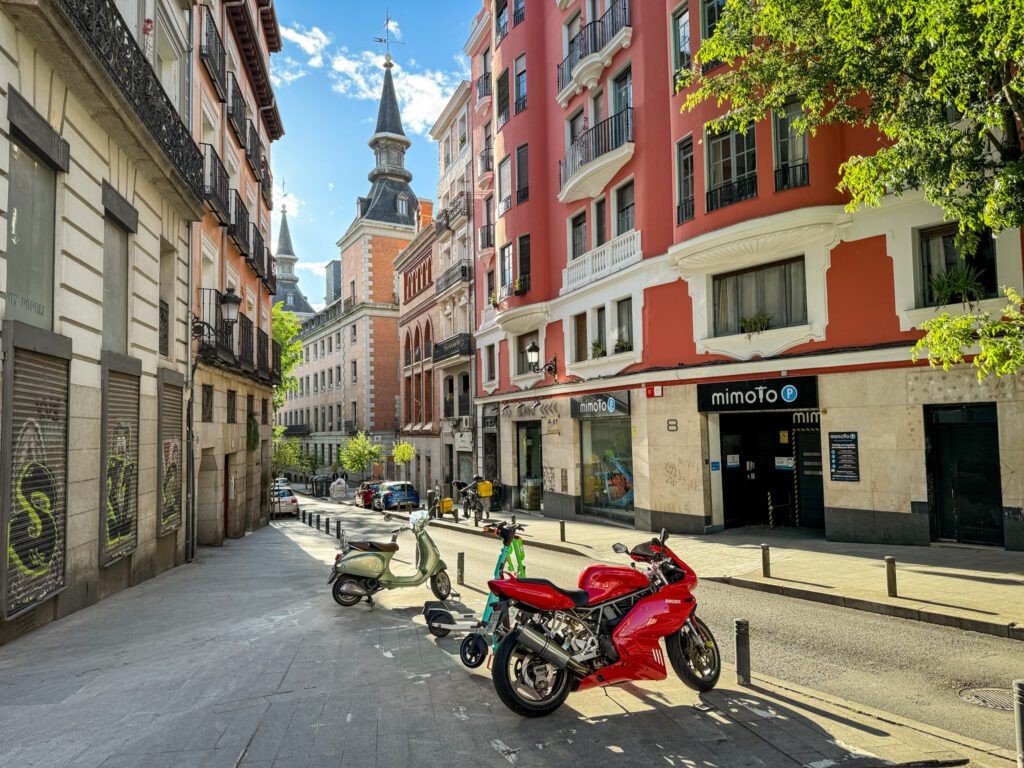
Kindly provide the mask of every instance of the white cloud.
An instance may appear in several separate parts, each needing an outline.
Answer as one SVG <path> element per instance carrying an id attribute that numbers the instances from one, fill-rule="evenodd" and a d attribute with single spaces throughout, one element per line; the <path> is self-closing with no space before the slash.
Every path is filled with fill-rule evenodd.
<path id="1" fill-rule="evenodd" d="M 327 184 L 328 191 L 333 191 L 335 188 L 335 183 L 331 181 Z"/>
<path id="2" fill-rule="evenodd" d="M 389 19 L 386 25 L 386 27 L 390 32 L 397 40 L 401 40 L 402 36 L 398 21 L 394 19 Z"/>
<path id="3" fill-rule="evenodd" d="M 284 87 L 301 78 L 307 74 L 301 63 L 290 57 L 272 57 L 271 79 L 275 87 Z"/>
<path id="4" fill-rule="evenodd" d="M 297 45 L 309 57 L 307 62 L 308 66 L 316 68 L 322 67 L 324 63 L 323 51 L 331 41 L 331 37 L 317 26 L 307 29 L 302 25 L 295 23 L 293 25 L 281 27 L 281 36 L 286 40 Z"/>
<path id="5" fill-rule="evenodd" d="M 279 183 L 275 182 L 273 185 L 273 208 L 275 212 L 280 212 L 283 205 L 287 207 L 288 213 L 293 222 L 298 219 L 298 215 L 305 203 L 293 193 L 285 193 Z"/>
<path id="6" fill-rule="evenodd" d="M 296 263 L 295 268 L 297 270 L 301 270 L 318 273 L 322 275 L 324 270 L 329 262 L 308 262 L 300 260 Z"/>
<path id="7" fill-rule="evenodd" d="M 414 133 L 423 134 L 428 131 L 463 78 L 463 72 L 447 72 L 439 70 L 426 70 L 414 71 L 411 66 L 406 71 L 396 63 L 393 75 L 404 127 Z M 383 81 L 382 56 L 371 51 L 352 53 L 343 48 L 331 58 L 331 76 L 333 90 L 344 96 L 357 99 L 375 101 L 379 99 Z"/>

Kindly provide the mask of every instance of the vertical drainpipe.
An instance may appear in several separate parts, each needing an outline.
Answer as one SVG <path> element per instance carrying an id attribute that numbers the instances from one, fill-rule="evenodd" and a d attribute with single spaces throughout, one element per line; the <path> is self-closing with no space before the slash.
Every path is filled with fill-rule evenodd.
<path id="1" fill-rule="evenodd" d="M 193 325 L 189 321 L 187 335 L 187 363 L 190 373 L 188 381 L 189 390 L 186 417 L 187 454 L 186 458 L 187 474 L 187 489 L 185 531 L 185 559 L 188 563 L 195 559 L 196 549 L 195 468 L 193 417 L 194 387 L 194 375 L 198 355 L 193 352 L 191 330 Z M 188 25 L 186 106 L 185 113 L 191 135 L 194 122 L 192 113 L 194 76 L 193 59 L 193 39 L 194 5 L 187 11 Z M 189 222 L 187 233 L 188 262 L 187 279 L 187 289 L 189 313 L 193 311 L 194 288 L 193 283 L 193 235 L 194 223 Z"/>

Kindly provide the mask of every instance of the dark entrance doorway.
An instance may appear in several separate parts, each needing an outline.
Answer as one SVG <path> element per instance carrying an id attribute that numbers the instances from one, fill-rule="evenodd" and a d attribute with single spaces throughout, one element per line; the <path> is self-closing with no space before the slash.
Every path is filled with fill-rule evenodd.
<path id="1" fill-rule="evenodd" d="M 537 421 L 517 422 L 517 469 L 519 489 L 519 507 L 528 510 L 536 510 L 541 509 L 543 472 L 542 455 L 541 422 Z"/>
<path id="2" fill-rule="evenodd" d="M 823 528 L 823 499 L 820 430 L 815 426 L 794 427 L 792 411 L 735 414 L 725 413 L 720 415 L 724 523 L 726 528 L 750 525 L 798 526 L 816 528 Z"/>
<path id="3" fill-rule="evenodd" d="M 997 414 L 996 404 L 971 404 L 967 405 L 925 407 L 928 478 L 932 532 L 937 539 L 966 543 L 1003 546 L 1004 542 Z"/>

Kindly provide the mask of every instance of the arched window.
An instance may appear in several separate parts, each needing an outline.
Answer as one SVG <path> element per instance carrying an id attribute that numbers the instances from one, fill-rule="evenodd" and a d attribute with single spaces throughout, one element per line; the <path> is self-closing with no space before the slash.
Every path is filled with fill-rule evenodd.
<path id="1" fill-rule="evenodd" d="M 397 210 L 399 215 L 404 216 L 408 216 L 408 197 L 403 193 L 398 196 L 397 201 Z"/>

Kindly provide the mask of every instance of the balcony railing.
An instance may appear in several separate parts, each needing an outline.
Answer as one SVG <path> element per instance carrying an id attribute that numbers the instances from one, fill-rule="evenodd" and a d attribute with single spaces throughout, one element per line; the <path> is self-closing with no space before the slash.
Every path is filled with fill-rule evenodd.
<path id="1" fill-rule="evenodd" d="M 230 215 L 230 223 L 227 232 L 242 254 L 247 257 L 250 255 L 250 224 L 249 213 L 237 190 L 232 189 L 230 193 L 229 201 Z"/>
<path id="2" fill-rule="evenodd" d="M 250 166 L 256 178 L 260 178 L 264 162 L 264 154 L 263 145 L 256 126 L 251 120 L 247 120 L 246 156 Z"/>
<path id="3" fill-rule="evenodd" d="M 251 247 L 248 258 L 249 262 L 258 276 L 262 279 L 266 277 L 267 249 L 265 246 L 263 238 L 256 221 L 253 221 L 250 226 L 250 239 Z"/>
<path id="4" fill-rule="evenodd" d="M 281 366 L 282 350 L 281 344 L 275 341 L 271 341 L 272 354 L 271 367 L 271 382 L 275 385 L 281 384 L 282 372 Z"/>
<path id="5" fill-rule="evenodd" d="M 440 211 L 434 218 L 433 222 L 436 235 L 440 235 L 449 226 L 448 211 L 447 208 Z"/>
<path id="6" fill-rule="evenodd" d="M 455 409 L 455 399 L 453 395 L 446 395 L 443 400 L 442 418 L 453 418 L 456 416 Z"/>
<path id="7" fill-rule="evenodd" d="M 446 209 L 449 226 L 455 222 L 460 218 L 468 214 L 468 198 L 464 191 L 458 193 Z"/>
<path id="8" fill-rule="evenodd" d="M 439 295 L 458 283 L 471 280 L 472 276 L 472 270 L 469 260 L 462 260 L 446 270 L 439 278 L 436 282 L 436 286 L 435 293 Z"/>
<path id="9" fill-rule="evenodd" d="M 354 308 L 355 304 L 355 296 L 350 296 L 343 299 L 343 311 L 346 312 Z"/>
<path id="10" fill-rule="evenodd" d="M 343 422 L 344 430 L 345 434 L 355 434 L 357 431 L 357 426 L 356 421 L 352 420 L 346 420 Z"/>
<path id="11" fill-rule="evenodd" d="M 496 26 L 496 41 L 495 45 L 497 45 L 507 36 L 508 32 L 508 23 L 507 18 Z"/>
<path id="12" fill-rule="evenodd" d="M 525 20 L 525 5 L 524 5 L 514 10 L 513 17 L 513 26 L 517 26 Z"/>
<path id="13" fill-rule="evenodd" d="M 709 212 L 740 201 L 756 197 L 757 193 L 757 175 L 753 172 L 732 182 L 726 183 L 709 189 L 706 194 L 706 210 Z"/>
<path id="14" fill-rule="evenodd" d="M 586 131 L 573 142 L 567 151 L 565 160 L 560 162 L 560 179 L 562 188 L 583 167 L 603 155 L 633 141 L 633 108 L 627 107 Z"/>
<path id="15" fill-rule="evenodd" d="M 493 172 L 493 153 L 490 146 L 485 146 L 484 150 L 478 155 L 478 171 L 480 175 Z"/>
<path id="16" fill-rule="evenodd" d="M 515 285 L 514 281 L 509 281 L 501 285 L 498 291 L 498 297 L 499 301 L 503 301 L 508 298 L 514 295 L 515 291 L 514 290 Z"/>
<path id="17" fill-rule="evenodd" d="M 528 200 L 529 196 L 529 189 L 528 185 L 520 186 L 516 191 L 516 204 L 522 203 Z"/>
<path id="18" fill-rule="evenodd" d="M 569 42 L 567 55 L 557 67 L 557 91 L 562 92 L 572 81 L 572 72 L 580 60 L 600 50 L 602 46 L 601 39 L 601 26 L 599 21 L 584 25 L 577 34 Z"/>
<path id="19" fill-rule="evenodd" d="M 252 320 L 240 312 L 238 320 L 238 355 L 239 361 L 242 367 L 250 371 L 254 370 L 253 329 L 253 325 Z"/>
<path id="20" fill-rule="evenodd" d="M 270 375 L 269 342 L 269 335 L 263 330 L 258 328 L 256 344 L 257 371 L 261 378 L 265 378 L 269 379 Z"/>
<path id="21" fill-rule="evenodd" d="M 460 416 L 467 416 L 471 415 L 471 394 L 467 392 L 458 394 L 458 412 Z"/>
<path id="22" fill-rule="evenodd" d="M 476 84 L 478 101 L 490 96 L 492 95 L 492 89 L 491 72 L 488 71 L 481 74 L 481 76 L 477 78 Z"/>
<path id="23" fill-rule="evenodd" d="M 234 354 L 231 330 L 224 325 L 221 312 L 221 292 L 215 289 L 200 289 L 200 309 L 199 318 L 202 322 L 202 333 L 199 338 L 199 353 L 211 357 L 220 357 L 228 361 L 234 362 Z"/>
<path id="24" fill-rule="evenodd" d="M 576 289 L 617 272 L 632 264 L 639 262 L 642 258 L 640 230 L 631 230 L 615 238 L 571 261 L 563 271 L 563 294 Z"/>
<path id="25" fill-rule="evenodd" d="M 479 249 L 486 249 L 494 247 L 494 223 L 490 223 L 484 225 L 479 228 Z"/>
<path id="26" fill-rule="evenodd" d="M 527 105 L 527 95 L 523 94 L 515 99 L 514 106 L 514 110 L 515 114 L 518 114 L 526 109 Z"/>
<path id="27" fill-rule="evenodd" d="M 227 72 L 227 112 L 228 120 L 241 146 L 246 147 L 246 106 L 242 92 L 234 72 Z"/>
<path id="28" fill-rule="evenodd" d="M 210 9 L 204 5 L 202 9 L 200 52 L 200 57 L 207 69 L 213 81 L 221 101 L 225 101 L 227 97 L 226 56 L 223 42 Z"/>
<path id="29" fill-rule="evenodd" d="M 297 424 L 286 425 L 283 435 L 287 437 L 296 436 L 305 436 L 310 434 L 311 432 L 309 425 L 305 423 Z"/>
<path id="30" fill-rule="evenodd" d="M 508 122 L 509 118 L 509 111 L 508 106 L 506 103 L 503 108 L 499 112 L 497 118 L 497 126 L 499 130 L 504 124 Z"/>
<path id="31" fill-rule="evenodd" d="M 276 263 L 271 256 L 269 249 L 266 249 L 266 262 L 268 266 L 268 273 L 265 278 L 265 283 L 270 294 L 275 295 L 277 290 L 277 267 Z"/>
<path id="32" fill-rule="evenodd" d="M 695 204 L 694 197 L 691 196 L 680 201 L 676 208 L 677 218 L 676 217 L 677 224 L 681 224 L 687 221 L 692 220 L 695 216 Z"/>
<path id="33" fill-rule="evenodd" d="M 159 302 L 159 353 L 161 356 L 168 357 L 170 352 L 169 333 L 169 306 L 162 298 Z"/>
<path id="34" fill-rule="evenodd" d="M 273 181 L 268 161 L 264 158 L 263 168 L 261 182 L 261 189 L 264 200 L 269 209 L 273 204 Z"/>
<path id="35" fill-rule="evenodd" d="M 511 208 L 512 204 L 512 199 L 511 195 L 509 195 L 499 201 L 497 205 L 497 213 L 499 216 L 505 213 Z"/>
<path id="36" fill-rule="evenodd" d="M 803 163 L 791 164 L 782 166 L 775 170 L 775 191 L 782 191 L 790 189 L 809 185 L 809 172 L 808 163 Z"/>
<path id="37" fill-rule="evenodd" d="M 440 361 L 457 356 L 465 356 L 472 355 L 472 334 L 468 333 L 460 333 L 446 339 L 435 344 L 433 350 L 433 360 L 435 364 Z"/>
<path id="38" fill-rule="evenodd" d="M 229 193 L 229 180 L 227 172 L 216 151 L 212 145 L 203 143 L 202 147 L 204 164 L 203 169 L 203 199 L 209 203 L 212 211 L 216 214 L 221 224 L 230 224 Z"/>

